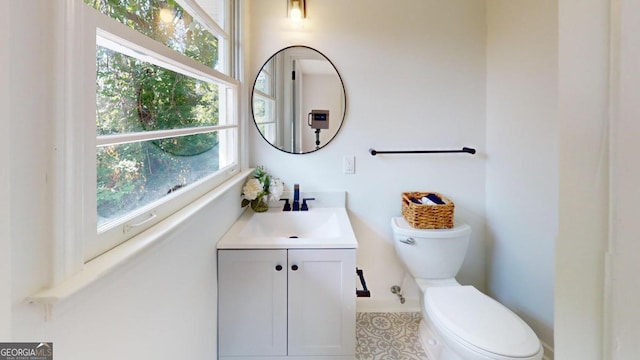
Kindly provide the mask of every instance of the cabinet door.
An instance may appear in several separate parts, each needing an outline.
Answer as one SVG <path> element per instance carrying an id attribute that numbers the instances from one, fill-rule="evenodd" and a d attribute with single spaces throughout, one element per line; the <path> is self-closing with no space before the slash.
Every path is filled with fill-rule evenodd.
<path id="1" fill-rule="evenodd" d="M 355 289 L 355 249 L 330 250 L 320 249 L 311 249 L 307 250 L 289 250 L 289 319 L 288 356 L 321 355 L 355 355 Z"/>
<path id="2" fill-rule="evenodd" d="M 218 250 L 218 266 L 219 352 L 220 356 L 287 355 L 287 254 L 286 250 Z"/>

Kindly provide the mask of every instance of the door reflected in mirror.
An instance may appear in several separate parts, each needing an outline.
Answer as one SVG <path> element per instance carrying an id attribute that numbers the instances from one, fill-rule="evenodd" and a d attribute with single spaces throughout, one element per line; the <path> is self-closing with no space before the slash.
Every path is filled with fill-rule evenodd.
<path id="1" fill-rule="evenodd" d="M 317 50 L 304 46 L 292 46 L 280 50 L 265 62 L 255 79 L 252 95 L 252 110 L 256 127 L 264 139 L 277 149 L 290 153 L 301 154 L 313 152 L 326 146 L 337 134 L 343 123 L 346 109 L 346 95 L 342 80 L 337 70 L 331 61 Z"/>

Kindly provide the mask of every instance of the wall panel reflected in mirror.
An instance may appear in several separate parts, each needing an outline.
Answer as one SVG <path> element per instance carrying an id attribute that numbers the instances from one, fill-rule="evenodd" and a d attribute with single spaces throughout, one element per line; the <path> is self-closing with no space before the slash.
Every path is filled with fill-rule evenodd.
<path id="1" fill-rule="evenodd" d="M 252 110 L 255 123 L 263 138 L 277 149 L 290 153 L 299 154 L 309 153 L 320 149 L 328 144 L 336 135 L 343 123 L 346 109 L 346 95 L 342 80 L 337 70 L 328 58 L 315 49 L 304 46 L 290 46 L 279 51 L 267 60 L 257 75 L 252 92 Z"/>

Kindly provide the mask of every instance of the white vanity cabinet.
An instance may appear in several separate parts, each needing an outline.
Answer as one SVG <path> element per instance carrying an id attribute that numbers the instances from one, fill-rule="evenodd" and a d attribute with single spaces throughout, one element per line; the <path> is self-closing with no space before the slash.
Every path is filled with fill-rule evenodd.
<path id="1" fill-rule="evenodd" d="M 218 267 L 219 351 L 220 359 L 234 359 L 291 360 L 312 357 L 324 359 L 344 360 L 355 358 L 355 269 L 355 249 L 290 249 L 218 249 Z"/>

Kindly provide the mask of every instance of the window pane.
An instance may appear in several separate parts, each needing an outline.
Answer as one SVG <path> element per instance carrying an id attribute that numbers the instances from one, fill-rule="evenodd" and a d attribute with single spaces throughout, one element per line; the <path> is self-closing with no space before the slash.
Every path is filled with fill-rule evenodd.
<path id="1" fill-rule="evenodd" d="M 254 89 L 257 90 L 261 91 L 266 94 L 270 94 L 269 78 L 267 74 L 263 71 L 261 71 L 256 79 Z"/>
<path id="2" fill-rule="evenodd" d="M 268 114 L 267 103 L 264 99 L 256 97 L 254 99 L 253 108 L 253 112 L 254 118 L 257 123 L 262 123 L 266 121 L 268 121 L 267 114 Z"/>
<path id="3" fill-rule="evenodd" d="M 102 13 L 179 52 L 208 66 L 217 69 L 219 64 L 218 39 L 173 0 L 83 0 L 87 4 L 93 7 Z"/>
<path id="4" fill-rule="evenodd" d="M 98 227 L 162 198 L 172 191 L 177 191 L 183 187 L 209 176 L 236 159 L 226 159 L 225 151 L 220 151 L 222 141 L 222 147 L 227 147 L 226 143 L 235 131 L 231 129 L 217 132 L 103 147 L 97 149 L 97 197 Z"/>
<path id="5" fill-rule="evenodd" d="M 275 124 L 271 123 L 266 123 L 264 124 L 258 124 L 258 128 L 260 132 L 266 140 L 272 144 L 277 144 L 276 140 L 275 131 Z"/>
<path id="6" fill-rule="evenodd" d="M 97 134 L 102 135 L 146 131 L 217 125 L 219 118 L 219 95 L 221 86 L 192 78 L 97 45 Z"/>
<path id="7" fill-rule="evenodd" d="M 228 31 L 227 22 L 225 14 L 229 12 L 227 10 L 228 4 L 228 0 L 194 0 L 222 29 Z"/>
<path id="8" fill-rule="evenodd" d="M 256 123 L 269 123 L 275 121 L 275 111 L 274 107 L 275 105 L 273 100 L 254 94 L 253 107 L 253 111 L 254 119 Z"/>

